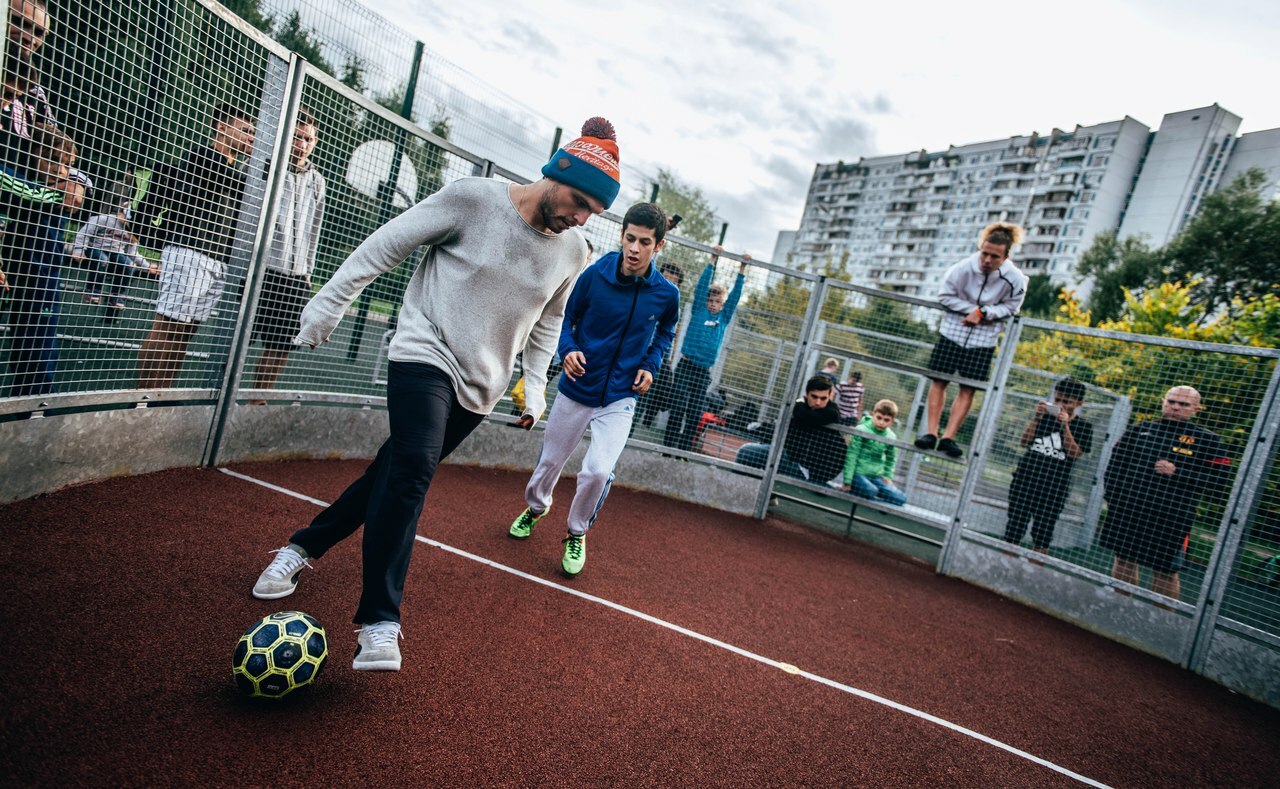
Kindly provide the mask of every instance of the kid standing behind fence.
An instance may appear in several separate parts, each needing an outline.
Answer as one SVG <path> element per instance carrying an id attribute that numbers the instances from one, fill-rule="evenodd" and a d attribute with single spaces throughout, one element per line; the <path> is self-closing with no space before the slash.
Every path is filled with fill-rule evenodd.
<path id="1" fill-rule="evenodd" d="M 1052 402 L 1044 401 L 1036 404 L 1034 414 L 1020 437 L 1020 444 L 1028 449 L 1019 461 L 1009 488 L 1008 518 L 1004 540 L 1020 545 L 1030 523 L 1034 551 L 1047 554 L 1052 541 L 1055 527 L 1067 499 L 1071 469 L 1077 459 L 1091 450 L 1093 433 L 1091 424 L 1076 413 L 1085 400 L 1086 389 L 1083 383 L 1067 377 L 1054 386 Z"/>
<path id="2" fill-rule="evenodd" d="M 892 483 L 897 459 L 897 448 L 878 439 L 898 440 L 892 426 L 898 414 L 898 406 L 892 400 L 884 399 L 876 403 L 871 414 L 859 422 L 849 440 L 844 473 L 846 486 L 857 496 L 882 501 L 895 506 L 902 506 L 906 501 L 906 494 Z"/>
<path id="3" fill-rule="evenodd" d="M 0 283 L 8 291 L 10 332 L 7 391 L 0 387 L 0 394 L 12 397 L 37 396 L 54 392 L 55 367 L 58 355 L 57 330 L 59 307 L 60 268 L 64 260 L 62 232 L 66 217 L 63 203 L 69 180 L 69 171 L 77 156 L 76 146 L 64 133 L 47 123 L 35 126 L 25 151 L 19 156 L 20 166 L 2 165 L 1 203 L 8 219 L 4 229 L 2 258 L 8 270 L 0 275 Z"/>
<path id="4" fill-rule="evenodd" d="M 130 210 L 126 202 L 121 204 L 114 214 L 102 214 L 91 217 L 77 232 L 71 251 L 72 261 L 79 265 L 87 264 L 89 271 L 85 300 L 96 305 L 105 299 L 108 307 L 117 312 L 125 307 L 123 296 L 132 277 L 132 268 L 147 269 L 153 274 L 159 274 L 159 265 L 152 266 L 138 251 L 138 240 L 130 230 Z"/>

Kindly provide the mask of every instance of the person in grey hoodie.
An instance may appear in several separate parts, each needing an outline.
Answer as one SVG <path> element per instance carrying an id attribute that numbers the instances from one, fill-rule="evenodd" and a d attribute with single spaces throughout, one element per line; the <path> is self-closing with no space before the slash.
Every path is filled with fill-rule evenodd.
<path id="1" fill-rule="evenodd" d="M 523 348 L 527 398 L 519 424 L 530 430 L 545 408 L 546 373 L 558 338 L 567 300 L 586 256 L 586 241 L 576 229 L 611 205 L 619 190 L 619 154 L 613 126 L 601 117 L 584 123 L 582 135 L 557 151 L 542 169 L 543 179 L 525 186 L 494 179 L 462 177 L 373 232 L 348 258 L 303 310 L 297 343 L 315 347 L 329 339 L 348 307 L 372 280 L 400 264 L 424 244 L 430 247 L 410 279 L 390 348 L 387 396 L 390 435 L 367 470 L 306 527 L 294 533 L 259 577 L 252 594 L 261 600 L 292 595 L 302 568 L 364 525 L 362 591 L 353 621 L 360 626 L 354 670 L 399 670 L 400 607 L 417 524 L 435 469 L 486 417 L 503 396 L 518 352 Z"/>
<path id="2" fill-rule="evenodd" d="M 948 269 L 937 299 L 945 310 L 940 326 L 940 336 L 930 357 L 928 368 L 944 375 L 985 382 L 989 374 L 990 363 L 1005 320 L 1018 313 L 1026 294 L 1027 278 L 1009 258 L 1010 249 L 1021 242 L 1023 229 L 1011 223 L 994 223 L 984 228 L 979 237 L 978 252 Z M 952 404 L 946 428 L 940 437 L 938 432 L 948 384 L 947 378 L 932 378 L 927 401 L 927 432 L 916 439 L 915 447 L 925 450 L 937 449 L 956 459 L 964 453 L 954 439 L 965 420 L 972 405 L 975 388 L 962 383 Z"/>
<path id="3" fill-rule="evenodd" d="M 300 107 L 291 146 L 289 164 L 284 177 L 270 253 L 267 258 L 253 333 L 263 346 L 252 382 L 253 389 L 271 389 L 287 360 L 303 309 L 311 296 L 311 281 L 325 208 L 326 181 L 309 159 L 319 138 L 316 121 L 309 111 Z M 249 402 L 254 405 L 266 404 L 266 400 L 256 399 Z"/>

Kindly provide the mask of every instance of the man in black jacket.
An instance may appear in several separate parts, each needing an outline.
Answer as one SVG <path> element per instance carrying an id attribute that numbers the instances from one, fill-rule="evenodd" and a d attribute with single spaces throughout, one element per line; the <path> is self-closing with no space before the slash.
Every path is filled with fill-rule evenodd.
<path id="1" fill-rule="evenodd" d="M 846 447 L 840 433 L 826 428 L 839 422 L 839 412 L 833 401 L 833 388 L 830 379 L 822 375 L 815 375 L 808 380 L 804 399 L 793 404 L 791 420 L 786 436 L 779 471 L 782 475 L 822 484 L 842 472 Z M 737 453 L 736 462 L 743 465 L 759 468 L 765 467 L 769 451 L 769 444 L 756 443 L 743 445 Z"/>
<path id="2" fill-rule="evenodd" d="M 254 143 L 254 124 L 245 112 L 226 104 L 217 107 L 212 116 L 213 136 L 209 144 L 194 146 L 177 166 L 171 168 L 151 187 L 140 209 L 137 224 L 150 232 L 158 231 L 163 241 L 157 315 L 139 353 L 139 389 L 168 388 L 181 367 L 190 339 L 213 310 L 223 292 L 237 217 L 240 211 L 245 184 L 242 160 L 251 153 Z"/>
<path id="3" fill-rule="evenodd" d="M 1108 509 L 1107 524 L 1101 535 L 1101 545 L 1114 551 L 1113 578 L 1138 586 L 1140 564 L 1152 570 L 1152 591 L 1178 600 L 1180 595 L 1179 571 L 1183 565 L 1194 517 L 1203 491 L 1225 488 L 1230 476 L 1230 460 L 1217 434 L 1190 422 L 1201 409 L 1199 391 L 1189 386 L 1175 386 L 1167 392 L 1162 403 L 1162 418 L 1154 422 L 1143 422 L 1130 427 L 1117 442 L 1103 478 Z"/>

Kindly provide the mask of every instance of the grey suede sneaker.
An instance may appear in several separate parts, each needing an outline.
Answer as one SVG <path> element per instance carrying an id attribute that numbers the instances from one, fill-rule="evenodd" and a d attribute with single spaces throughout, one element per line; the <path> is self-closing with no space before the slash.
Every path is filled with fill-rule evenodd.
<path id="1" fill-rule="evenodd" d="M 307 559 L 301 555 L 290 545 L 274 551 L 275 557 L 259 577 L 252 591 L 253 598 L 267 600 L 273 600 L 289 596 L 295 591 L 298 577 L 303 567 L 313 567 Z"/>
<path id="2" fill-rule="evenodd" d="M 359 631 L 358 644 L 352 667 L 358 671 L 398 671 L 401 666 L 401 655 L 397 640 L 402 639 L 400 623 L 391 621 L 363 624 Z"/>

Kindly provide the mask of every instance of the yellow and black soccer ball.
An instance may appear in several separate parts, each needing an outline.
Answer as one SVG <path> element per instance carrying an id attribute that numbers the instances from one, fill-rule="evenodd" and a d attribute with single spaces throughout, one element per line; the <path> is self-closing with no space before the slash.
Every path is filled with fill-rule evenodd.
<path id="1" fill-rule="evenodd" d="M 280 699 L 315 681 L 328 657 L 326 631 L 314 617 L 298 611 L 287 611 L 272 614 L 255 623 L 239 640 L 233 653 L 232 668 L 236 684 L 246 695 L 256 698 Z"/>

